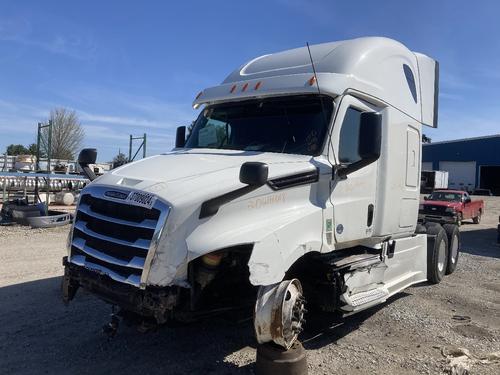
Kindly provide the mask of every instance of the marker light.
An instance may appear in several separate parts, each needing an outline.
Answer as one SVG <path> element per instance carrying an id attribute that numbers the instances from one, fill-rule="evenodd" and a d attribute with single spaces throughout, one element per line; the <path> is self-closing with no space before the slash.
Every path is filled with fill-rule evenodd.
<path id="1" fill-rule="evenodd" d="M 248 87 L 248 83 L 245 83 L 243 86 L 241 91 L 244 92 Z"/>
<path id="2" fill-rule="evenodd" d="M 254 88 L 254 90 L 258 90 L 261 85 L 261 81 L 260 81 L 258 82 L 257 82 Z"/>
<path id="3" fill-rule="evenodd" d="M 230 93 L 233 93 L 235 90 L 237 86 L 235 85 L 233 85 L 230 90 Z"/>
<path id="4" fill-rule="evenodd" d="M 312 86 L 316 81 L 316 79 L 314 75 L 308 80 L 309 85 Z"/>

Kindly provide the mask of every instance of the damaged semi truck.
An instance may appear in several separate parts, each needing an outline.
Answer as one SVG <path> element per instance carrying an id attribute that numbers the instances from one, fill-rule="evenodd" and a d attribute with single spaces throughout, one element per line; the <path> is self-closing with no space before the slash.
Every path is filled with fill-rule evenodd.
<path id="1" fill-rule="evenodd" d="M 122 166 L 94 180 L 81 193 L 64 263 L 63 298 L 68 303 L 80 287 L 129 313 L 160 324 L 172 319 L 191 320 L 209 313 L 253 305 L 255 334 L 259 343 L 272 342 L 289 349 L 303 328 L 306 301 L 320 309 L 349 315 L 381 303 L 410 285 L 426 281 L 437 283 L 457 266 L 459 230 L 445 230 L 440 224 L 417 225 L 420 187 L 422 125 L 437 127 L 438 62 L 422 54 L 413 52 L 398 42 L 386 38 L 372 37 L 314 45 L 258 57 L 237 68 L 218 86 L 205 89 L 196 96 L 193 106 L 202 109 L 186 140 L 186 127 L 178 127 L 175 150 Z M 95 151 L 87 149 L 79 157 L 83 167 L 95 160 Z"/>

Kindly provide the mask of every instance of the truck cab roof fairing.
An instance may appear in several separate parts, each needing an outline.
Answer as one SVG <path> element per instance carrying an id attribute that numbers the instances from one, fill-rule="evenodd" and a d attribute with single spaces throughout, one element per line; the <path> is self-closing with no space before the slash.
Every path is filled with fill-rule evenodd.
<path id="1" fill-rule="evenodd" d="M 436 61 L 424 55 L 414 53 L 402 44 L 391 39 L 380 37 L 367 37 L 350 40 L 326 43 L 310 46 L 321 92 L 326 95 L 335 96 L 343 94 L 348 89 L 360 91 L 378 98 L 394 106 L 424 124 L 436 127 L 437 100 L 436 102 L 437 87 L 434 83 L 437 78 Z M 251 98 L 296 93 L 317 93 L 317 86 L 308 82 L 314 75 L 306 46 L 294 49 L 261 56 L 244 64 L 234 71 L 218 86 L 205 89 L 193 102 L 193 106 L 197 107 L 201 105 L 224 101 L 234 101 Z M 410 68 L 415 78 L 417 97 L 416 102 L 409 86 L 405 72 L 405 65 Z"/>

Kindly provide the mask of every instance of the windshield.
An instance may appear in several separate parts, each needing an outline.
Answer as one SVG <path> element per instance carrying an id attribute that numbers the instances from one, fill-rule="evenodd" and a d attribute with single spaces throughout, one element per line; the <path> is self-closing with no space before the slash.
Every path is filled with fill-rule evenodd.
<path id="1" fill-rule="evenodd" d="M 196 121 L 185 146 L 187 148 L 202 148 L 223 149 L 313 155 L 320 155 L 333 107 L 333 101 L 326 96 L 310 95 L 306 96 L 283 97 L 221 104 L 208 107 L 203 110 Z"/>
<path id="2" fill-rule="evenodd" d="M 440 192 L 433 192 L 428 198 L 428 200 L 445 201 L 454 201 L 458 202 L 461 201 L 462 196 L 463 195 L 458 193 Z"/>

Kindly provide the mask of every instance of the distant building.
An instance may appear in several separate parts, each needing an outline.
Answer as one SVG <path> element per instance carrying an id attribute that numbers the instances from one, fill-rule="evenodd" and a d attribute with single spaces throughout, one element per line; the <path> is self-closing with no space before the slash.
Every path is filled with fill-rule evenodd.
<path id="1" fill-rule="evenodd" d="M 496 195 L 500 195 L 500 134 L 489 136 L 463 139 L 423 144 L 422 159 L 422 170 L 441 170 L 449 172 L 449 179 L 448 184 L 449 188 L 465 190 L 470 192 L 477 188 L 489 189 Z"/>

